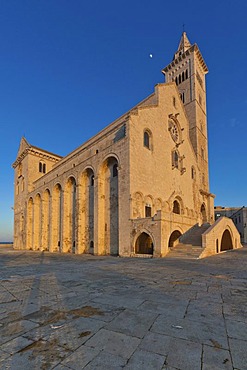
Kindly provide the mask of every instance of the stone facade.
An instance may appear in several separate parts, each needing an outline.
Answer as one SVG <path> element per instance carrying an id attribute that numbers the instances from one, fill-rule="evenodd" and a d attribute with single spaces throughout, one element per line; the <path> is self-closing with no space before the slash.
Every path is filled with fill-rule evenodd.
<path id="1" fill-rule="evenodd" d="M 156 84 L 154 93 L 74 151 L 63 158 L 29 144 L 26 139 L 22 138 L 16 161 L 13 165 L 15 172 L 15 201 L 14 248 L 79 253 L 108 254 L 124 256 L 143 255 L 164 256 L 178 241 L 180 236 L 197 224 L 214 224 L 214 195 L 209 192 L 205 73 L 209 72 L 197 45 L 191 45 L 184 32 L 172 62 L 162 71 L 166 78 L 166 83 Z M 241 246 L 239 241 L 231 244 L 234 248 Z"/>

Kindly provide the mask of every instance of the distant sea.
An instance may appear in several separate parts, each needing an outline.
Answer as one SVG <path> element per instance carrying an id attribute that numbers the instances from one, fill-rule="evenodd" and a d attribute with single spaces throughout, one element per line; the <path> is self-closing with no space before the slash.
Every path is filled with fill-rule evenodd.
<path id="1" fill-rule="evenodd" d="M 13 242 L 0 242 L 0 246 L 2 244 L 6 244 L 4 245 L 9 244 L 13 244 Z"/>

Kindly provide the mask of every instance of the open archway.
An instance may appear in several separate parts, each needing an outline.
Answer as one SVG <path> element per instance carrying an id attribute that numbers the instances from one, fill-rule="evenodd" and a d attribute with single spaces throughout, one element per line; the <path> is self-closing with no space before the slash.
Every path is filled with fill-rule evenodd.
<path id="1" fill-rule="evenodd" d="M 233 244 L 231 235 L 229 230 L 227 228 L 223 233 L 221 242 L 221 246 L 220 250 L 223 251 L 229 250 L 233 249 Z"/>
<path id="2" fill-rule="evenodd" d="M 153 255 L 153 250 L 154 248 L 152 239 L 150 235 L 145 232 L 142 232 L 138 237 L 135 244 L 135 253 L 138 254 L 146 254 Z"/>
<path id="3" fill-rule="evenodd" d="M 63 202 L 64 212 L 63 217 L 64 215 L 63 223 L 64 221 L 63 228 L 63 252 L 70 252 L 75 253 L 76 241 L 76 208 L 77 188 L 76 179 L 72 176 L 70 176 L 67 181 L 64 188 L 64 198 Z"/>
<path id="4" fill-rule="evenodd" d="M 53 187 L 52 198 L 51 219 L 51 244 L 49 249 L 51 252 L 58 251 L 62 252 L 62 211 L 63 197 L 63 193 L 61 185 L 58 183 Z"/>
<path id="5" fill-rule="evenodd" d="M 46 189 L 43 194 L 42 203 L 42 233 L 41 237 L 42 245 L 42 250 L 49 250 L 50 242 L 50 203 L 51 199 L 50 192 L 48 189 Z"/>
<path id="6" fill-rule="evenodd" d="M 98 253 L 103 254 L 118 255 L 119 251 L 119 163 L 115 156 L 108 157 L 102 164 L 98 174 L 98 214 L 101 216 L 98 219 Z"/>
<path id="7" fill-rule="evenodd" d="M 178 245 L 179 239 L 179 237 L 182 235 L 180 231 L 179 230 L 175 230 L 175 232 L 174 230 L 170 236 L 168 246 L 170 248 L 174 247 L 177 243 Z"/>

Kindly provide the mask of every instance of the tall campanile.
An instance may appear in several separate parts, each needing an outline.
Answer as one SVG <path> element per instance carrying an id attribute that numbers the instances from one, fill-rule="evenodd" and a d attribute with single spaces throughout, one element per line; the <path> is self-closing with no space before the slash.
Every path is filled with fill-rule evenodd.
<path id="1" fill-rule="evenodd" d="M 183 32 L 178 48 L 171 63 L 161 71 L 165 76 L 167 82 L 175 82 L 177 86 L 189 120 L 189 134 L 192 145 L 197 158 L 198 167 L 200 168 L 200 177 L 201 187 L 205 192 L 209 191 L 208 170 L 208 155 L 207 132 L 206 98 L 206 92 L 205 75 L 209 72 L 197 44 L 191 45 L 185 32 Z"/>

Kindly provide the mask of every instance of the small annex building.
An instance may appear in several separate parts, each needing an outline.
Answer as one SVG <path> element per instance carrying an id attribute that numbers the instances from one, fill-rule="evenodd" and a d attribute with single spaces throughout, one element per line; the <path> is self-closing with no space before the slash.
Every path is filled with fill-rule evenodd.
<path id="1" fill-rule="evenodd" d="M 15 172 L 14 233 L 14 248 L 56 252 L 91 253 L 96 255 L 145 256 L 163 257 L 179 246 L 197 250 L 198 258 L 229 249 L 241 247 L 239 234 L 231 220 L 227 218 L 222 218 L 214 223 L 214 195 L 210 193 L 208 173 L 208 150 L 206 104 L 206 88 L 205 79 L 208 69 L 197 45 L 190 43 L 185 32 L 183 32 L 178 48 L 170 64 L 162 70 L 166 82 L 157 84 L 152 94 L 71 153 L 62 157 L 32 145 L 22 137 L 16 160 L 13 165 Z"/>

